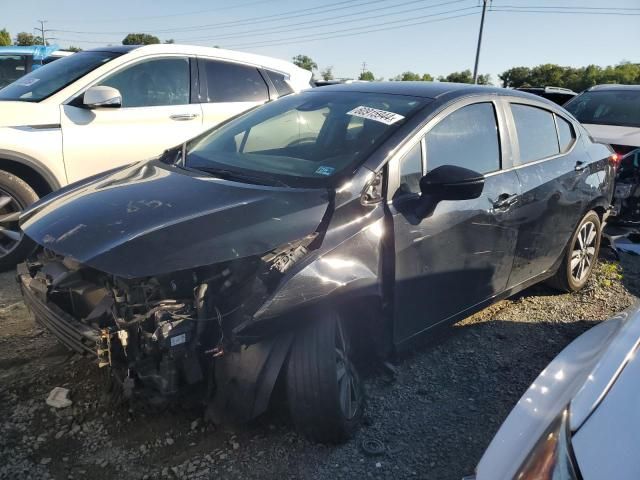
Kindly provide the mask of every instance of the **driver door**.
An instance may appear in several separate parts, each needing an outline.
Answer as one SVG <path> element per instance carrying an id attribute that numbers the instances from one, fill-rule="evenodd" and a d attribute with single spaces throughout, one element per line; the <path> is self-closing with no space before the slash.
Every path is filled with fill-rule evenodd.
<path id="1" fill-rule="evenodd" d="M 96 84 L 118 88 L 122 97 L 122 106 L 118 108 L 104 108 L 88 109 L 82 103 L 83 94 L 62 107 L 61 121 L 63 138 L 63 151 L 68 180 L 72 182 L 106 170 L 159 155 L 166 149 L 178 145 L 202 132 L 202 113 L 200 104 L 191 103 L 192 72 L 196 71 L 188 57 L 173 56 L 148 59 L 127 66 Z"/>
<path id="2" fill-rule="evenodd" d="M 475 306 L 505 290 L 512 266 L 517 237 L 514 209 L 520 190 L 518 179 L 514 171 L 502 171 L 502 159 L 505 150 L 501 146 L 497 115 L 499 105 L 486 101 L 453 107 L 444 113 L 418 142 L 390 168 L 390 206 L 394 224 L 395 248 L 394 341 L 400 343 L 423 331 L 440 323 L 461 318 Z M 416 218 L 415 207 L 420 200 L 419 178 L 425 173 L 441 165 L 457 165 L 485 174 L 485 183 L 481 197 L 470 200 L 441 200 L 427 218 Z"/>

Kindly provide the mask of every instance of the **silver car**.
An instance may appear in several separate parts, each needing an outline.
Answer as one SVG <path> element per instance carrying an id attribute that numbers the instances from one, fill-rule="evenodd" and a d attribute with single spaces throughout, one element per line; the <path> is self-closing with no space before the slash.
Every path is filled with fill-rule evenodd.
<path id="1" fill-rule="evenodd" d="M 518 402 L 501 427 L 478 464 L 476 475 L 468 478 L 479 480 L 557 480 L 582 479 L 587 480 L 640 479 L 640 457 L 638 448 L 640 443 L 640 361 L 637 357 L 640 340 L 640 307 L 636 306 L 590 329 L 570 344 L 544 369 Z"/>

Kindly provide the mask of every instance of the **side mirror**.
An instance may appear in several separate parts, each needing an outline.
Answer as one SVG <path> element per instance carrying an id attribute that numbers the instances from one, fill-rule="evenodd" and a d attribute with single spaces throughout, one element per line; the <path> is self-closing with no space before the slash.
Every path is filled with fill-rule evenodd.
<path id="1" fill-rule="evenodd" d="M 423 197 L 429 198 L 433 201 L 438 202 L 444 200 L 461 200 L 474 199 L 479 197 L 483 190 L 485 180 L 483 175 L 475 171 L 461 167 L 450 165 L 443 165 L 429 172 L 420 179 L 420 187 Z"/>
<path id="2" fill-rule="evenodd" d="M 122 106 L 122 97 L 118 89 L 107 86 L 92 86 L 84 93 L 83 100 L 83 104 L 90 109 L 101 108 L 118 108 Z"/>

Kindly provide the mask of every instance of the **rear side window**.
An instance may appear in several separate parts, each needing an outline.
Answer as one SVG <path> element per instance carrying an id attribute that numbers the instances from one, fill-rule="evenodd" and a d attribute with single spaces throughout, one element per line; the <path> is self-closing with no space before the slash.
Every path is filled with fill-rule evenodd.
<path id="1" fill-rule="evenodd" d="M 491 102 L 468 105 L 455 111 L 441 121 L 426 134 L 427 169 L 431 170 L 443 165 L 454 165 L 470 169 L 482 173 L 488 173 L 500 169 L 500 150 L 498 132 L 495 111 Z"/>
<path id="2" fill-rule="evenodd" d="M 204 60 L 204 75 L 208 92 L 206 102 L 211 103 L 238 102 L 263 102 L 268 100 L 268 90 L 265 82 L 257 69 L 249 66 L 210 60 Z"/>
<path id="3" fill-rule="evenodd" d="M 11 83 L 27 73 L 26 68 L 26 60 L 24 56 L 20 56 L 0 55 L 0 88 L 1 88 Z"/>
<path id="4" fill-rule="evenodd" d="M 511 108 L 516 128 L 520 153 L 520 164 L 528 163 L 558 154 L 559 150 L 558 139 L 552 112 L 540 108 L 519 104 L 511 104 Z"/>
<path id="5" fill-rule="evenodd" d="M 574 130 L 571 124 L 560 116 L 556 115 L 556 120 L 558 129 L 558 133 L 560 148 L 561 153 L 565 153 L 570 149 L 574 142 L 576 137 Z"/>
<path id="6" fill-rule="evenodd" d="M 279 96 L 284 96 L 295 92 L 293 90 L 286 81 L 286 77 L 282 74 L 276 72 L 270 71 L 266 71 L 271 81 L 274 85 Z"/>

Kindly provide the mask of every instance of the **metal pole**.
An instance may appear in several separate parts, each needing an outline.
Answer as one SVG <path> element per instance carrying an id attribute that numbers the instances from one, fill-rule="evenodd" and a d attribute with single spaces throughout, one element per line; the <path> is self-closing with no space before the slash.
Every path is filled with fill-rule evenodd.
<path id="1" fill-rule="evenodd" d="M 39 20 L 37 21 L 41 24 L 41 28 L 39 29 L 41 33 L 42 45 L 45 46 L 46 46 L 45 32 L 44 25 L 47 22 L 44 20 Z"/>
<path id="2" fill-rule="evenodd" d="M 485 16 L 488 0 L 483 0 L 483 6 L 480 26 L 476 53 L 474 69 L 473 78 L 473 83 L 477 85 L 478 70 L 480 53 L 482 40 Z"/>

